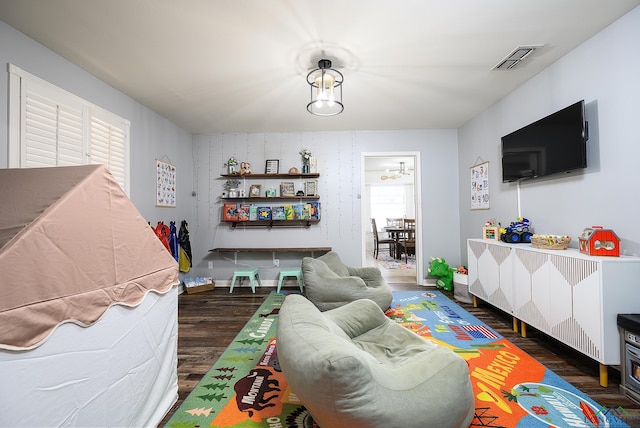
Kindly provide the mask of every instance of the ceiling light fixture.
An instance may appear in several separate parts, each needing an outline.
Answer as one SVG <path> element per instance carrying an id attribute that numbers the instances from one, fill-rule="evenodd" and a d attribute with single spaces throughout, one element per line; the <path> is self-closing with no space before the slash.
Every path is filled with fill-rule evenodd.
<path id="1" fill-rule="evenodd" d="M 410 175 L 410 171 L 409 173 L 405 168 L 405 162 L 400 162 L 400 170 L 398 171 L 393 171 L 393 174 L 389 176 L 390 175 L 383 175 L 379 178 L 382 180 L 393 179 L 397 179 L 403 177 L 401 176 L 406 176 Z M 386 170 L 387 174 L 388 173 L 392 171 Z"/>
<path id="2" fill-rule="evenodd" d="M 319 116 L 333 116 L 341 113 L 344 109 L 342 101 L 342 91 L 343 75 L 338 71 L 332 68 L 332 62 L 327 59 L 322 59 L 318 61 L 318 67 L 307 74 L 307 82 L 311 88 L 311 100 L 307 105 L 307 110 L 312 114 Z"/>

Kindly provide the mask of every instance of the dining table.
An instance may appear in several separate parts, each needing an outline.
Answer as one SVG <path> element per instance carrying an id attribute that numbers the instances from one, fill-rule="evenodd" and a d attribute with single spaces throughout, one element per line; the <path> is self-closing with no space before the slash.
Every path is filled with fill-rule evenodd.
<path id="1" fill-rule="evenodd" d="M 387 233 L 388 233 L 389 237 L 395 241 L 393 248 L 393 252 L 392 257 L 395 259 L 399 259 L 400 257 L 399 241 L 404 235 L 405 230 L 404 227 L 394 226 L 386 226 L 382 229 Z"/>

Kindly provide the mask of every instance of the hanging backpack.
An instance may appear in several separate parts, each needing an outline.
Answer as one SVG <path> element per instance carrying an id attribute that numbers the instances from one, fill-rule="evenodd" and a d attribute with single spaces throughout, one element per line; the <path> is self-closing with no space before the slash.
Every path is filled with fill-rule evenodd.
<path id="1" fill-rule="evenodd" d="M 187 260 L 183 262 L 182 261 L 179 260 L 180 266 L 180 270 L 183 272 L 188 272 L 189 268 L 192 267 L 192 254 L 190 241 L 189 237 L 188 224 L 186 220 L 183 220 L 178 234 L 178 238 L 180 247 L 183 251 L 180 253 L 184 252 L 184 256 Z M 184 267 L 188 270 L 183 270 L 183 264 L 184 262 Z M 188 269 L 186 265 L 186 264 L 188 262 Z"/>
<path id="2" fill-rule="evenodd" d="M 167 249 L 170 253 L 171 252 L 168 240 L 170 234 L 170 230 L 168 226 L 166 225 L 161 221 L 159 221 L 154 229 L 156 235 Z"/>
<path id="3" fill-rule="evenodd" d="M 168 240 L 169 248 L 172 255 L 177 262 L 179 259 L 179 251 L 178 238 L 176 232 L 176 227 L 174 221 L 170 221 L 170 232 Z"/>

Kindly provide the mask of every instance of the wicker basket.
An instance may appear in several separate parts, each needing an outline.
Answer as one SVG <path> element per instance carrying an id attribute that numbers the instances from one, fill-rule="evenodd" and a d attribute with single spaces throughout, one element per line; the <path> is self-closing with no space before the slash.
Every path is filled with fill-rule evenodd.
<path id="1" fill-rule="evenodd" d="M 566 250 L 571 242 L 571 237 L 567 236 L 547 235 L 539 235 L 535 234 L 531 236 L 531 243 L 533 248 L 543 249 L 562 250 Z"/>

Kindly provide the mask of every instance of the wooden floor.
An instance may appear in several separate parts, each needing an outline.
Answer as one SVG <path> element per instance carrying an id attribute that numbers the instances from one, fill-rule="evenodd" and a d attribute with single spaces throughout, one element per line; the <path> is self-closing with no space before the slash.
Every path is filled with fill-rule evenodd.
<path id="1" fill-rule="evenodd" d="M 212 291 L 189 295 L 183 294 L 179 296 L 178 382 L 179 386 L 179 399 L 159 426 L 164 426 L 172 414 L 220 356 L 273 289 L 265 287 L 252 294 L 249 287 L 236 288 L 231 295 L 228 288 L 217 288 Z M 592 360 L 531 328 L 527 329 L 527 339 L 512 331 L 512 317 L 484 303 L 477 308 L 466 304 L 459 304 L 465 309 L 494 329 L 510 341 L 588 395 L 599 404 L 608 407 L 621 407 L 633 417 L 629 418 L 640 422 L 640 405 L 629 400 L 619 393 L 620 373 L 617 369 L 609 368 L 609 384 L 607 388 L 599 386 L 599 365 Z M 405 290 L 426 289 L 415 284 L 391 283 L 393 290 Z M 629 424 L 635 427 L 640 424 Z"/>

